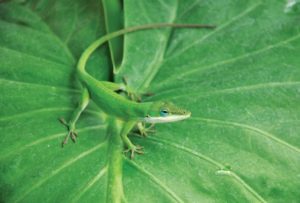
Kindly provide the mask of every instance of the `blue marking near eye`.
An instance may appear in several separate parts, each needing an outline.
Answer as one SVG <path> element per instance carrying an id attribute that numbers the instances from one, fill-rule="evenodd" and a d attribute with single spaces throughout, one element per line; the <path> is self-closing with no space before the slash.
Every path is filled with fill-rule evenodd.
<path id="1" fill-rule="evenodd" d="M 165 117 L 169 115 L 169 112 L 166 110 L 161 110 L 160 112 L 160 116 Z"/>

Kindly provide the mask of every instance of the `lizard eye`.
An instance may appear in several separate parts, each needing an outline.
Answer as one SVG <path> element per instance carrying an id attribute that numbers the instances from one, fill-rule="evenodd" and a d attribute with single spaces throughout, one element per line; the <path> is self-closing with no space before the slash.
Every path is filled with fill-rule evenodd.
<path id="1" fill-rule="evenodd" d="M 160 111 L 160 116 L 162 116 L 163 117 L 168 116 L 169 112 L 167 111 L 169 110 L 163 109 L 161 110 Z"/>

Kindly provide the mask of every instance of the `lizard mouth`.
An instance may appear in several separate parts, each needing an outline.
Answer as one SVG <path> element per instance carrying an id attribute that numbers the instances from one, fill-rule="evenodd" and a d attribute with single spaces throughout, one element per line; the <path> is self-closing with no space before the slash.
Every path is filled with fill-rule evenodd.
<path id="1" fill-rule="evenodd" d="M 188 118 L 191 116 L 191 113 L 184 115 L 173 115 L 162 117 L 154 117 L 148 116 L 144 118 L 143 119 L 144 122 L 149 123 L 163 123 L 174 122 L 187 119 Z"/>

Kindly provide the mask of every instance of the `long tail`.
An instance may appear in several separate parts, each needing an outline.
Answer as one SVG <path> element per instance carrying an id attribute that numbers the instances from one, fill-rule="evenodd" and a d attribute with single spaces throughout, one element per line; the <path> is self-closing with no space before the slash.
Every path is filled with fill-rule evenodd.
<path id="1" fill-rule="evenodd" d="M 102 37 L 95 41 L 85 50 L 81 56 L 77 65 L 77 70 L 82 74 L 86 74 L 85 67 L 87 61 L 92 53 L 100 46 L 106 42 L 114 38 L 127 33 L 143 30 L 152 29 L 156 29 L 169 27 L 178 28 L 202 28 L 211 29 L 216 27 L 212 25 L 198 24 L 180 24 L 162 23 L 158 23 L 156 24 L 150 24 L 132 27 L 127 28 L 110 33 Z"/>

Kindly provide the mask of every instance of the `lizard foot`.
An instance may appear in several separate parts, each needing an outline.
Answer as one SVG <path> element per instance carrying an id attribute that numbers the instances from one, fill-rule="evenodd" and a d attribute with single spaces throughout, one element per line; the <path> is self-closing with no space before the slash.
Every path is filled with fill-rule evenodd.
<path id="1" fill-rule="evenodd" d="M 142 102 L 143 101 L 143 97 L 147 97 L 155 95 L 154 94 L 150 92 L 142 93 L 135 92 L 135 91 L 130 88 L 128 84 L 127 79 L 124 75 L 122 78 L 122 79 L 125 86 L 125 92 L 127 92 L 127 95 L 130 100 L 138 102 Z"/>
<path id="2" fill-rule="evenodd" d="M 139 133 L 141 136 L 142 137 L 147 137 L 149 133 L 155 133 L 154 124 L 152 124 L 148 127 L 147 128 L 145 123 L 138 123 L 137 125 Z"/>
<path id="3" fill-rule="evenodd" d="M 124 154 L 125 153 L 127 154 L 129 151 L 130 155 L 130 159 L 133 159 L 134 157 L 134 155 L 135 153 L 140 154 L 144 154 L 143 149 L 143 147 L 138 145 L 134 146 L 136 145 L 132 145 L 131 147 L 128 147 L 128 149 L 124 150 Z"/>
<path id="4" fill-rule="evenodd" d="M 60 118 L 59 121 L 67 128 L 68 132 L 68 133 L 62 142 L 62 147 L 67 144 L 69 138 L 69 136 L 74 143 L 76 142 L 77 135 L 78 136 L 74 129 L 71 129 L 69 124 L 67 124 L 67 122 L 62 118 Z"/>
<path id="5" fill-rule="evenodd" d="M 124 75 L 122 78 L 122 79 L 125 86 L 125 91 L 127 92 L 127 96 L 128 96 L 130 100 L 138 102 L 141 102 L 142 100 L 140 96 L 132 90 L 131 89 L 128 85 L 127 79 Z"/>

